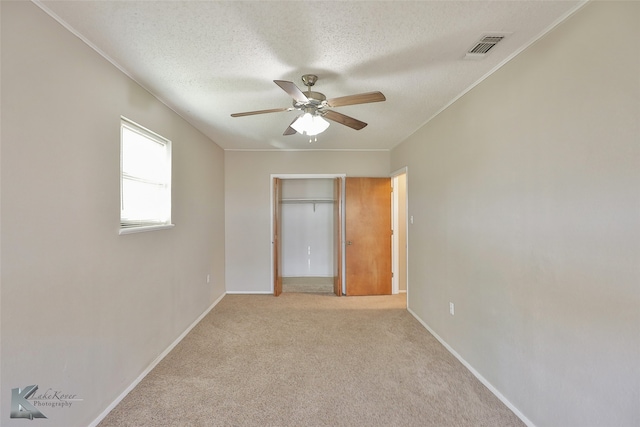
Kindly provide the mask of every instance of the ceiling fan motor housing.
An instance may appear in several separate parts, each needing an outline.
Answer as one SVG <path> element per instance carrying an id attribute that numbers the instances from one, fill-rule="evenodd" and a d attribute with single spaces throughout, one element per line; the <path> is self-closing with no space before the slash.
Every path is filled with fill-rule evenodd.
<path id="1" fill-rule="evenodd" d="M 299 109 L 310 108 L 308 107 L 317 108 L 321 108 L 326 106 L 326 96 L 319 92 L 311 91 L 307 91 L 303 94 L 308 98 L 308 102 L 302 102 L 294 101 L 293 104 L 294 108 Z"/>

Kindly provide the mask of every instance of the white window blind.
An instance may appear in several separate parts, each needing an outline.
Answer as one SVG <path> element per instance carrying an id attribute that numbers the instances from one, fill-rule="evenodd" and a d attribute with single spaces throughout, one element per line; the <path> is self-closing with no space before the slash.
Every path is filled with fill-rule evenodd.
<path id="1" fill-rule="evenodd" d="M 171 225 L 171 141 L 152 132 L 123 117 L 121 121 L 121 230 L 133 228 L 145 228 Z"/>

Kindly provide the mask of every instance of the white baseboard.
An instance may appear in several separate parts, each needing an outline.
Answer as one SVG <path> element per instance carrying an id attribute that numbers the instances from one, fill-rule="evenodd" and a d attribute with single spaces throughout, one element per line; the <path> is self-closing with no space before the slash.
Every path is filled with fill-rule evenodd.
<path id="1" fill-rule="evenodd" d="M 227 291 L 226 294 L 229 295 L 235 294 L 242 295 L 273 295 L 273 291 Z"/>
<path id="2" fill-rule="evenodd" d="M 213 302 L 182 334 L 159 355 L 121 394 L 88 426 L 91 427 L 95 427 L 125 398 L 127 394 L 132 391 L 156 365 L 178 344 L 222 299 L 227 293 L 223 293 L 220 297 Z"/>
<path id="3" fill-rule="evenodd" d="M 519 418 L 529 427 L 535 427 L 535 424 L 531 421 L 503 395 L 487 380 L 478 372 L 465 360 L 422 320 L 418 315 L 409 308 L 407 308 L 410 314 L 415 318 L 456 358 L 485 386 L 515 414 Z"/>

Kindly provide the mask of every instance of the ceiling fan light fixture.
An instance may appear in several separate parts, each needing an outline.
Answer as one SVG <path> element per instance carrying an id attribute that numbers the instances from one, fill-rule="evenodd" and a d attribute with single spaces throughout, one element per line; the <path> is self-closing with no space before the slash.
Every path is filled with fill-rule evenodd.
<path id="1" fill-rule="evenodd" d="M 385 96 L 379 91 L 351 95 L 328 99 L 323 93 L 311 91 L 311 87 L 317 82 L 317 75 L 307 74 L 301 77 L 308 89 L 304 94 L 293 82 L 280 80 L 273 81 L 293 99 L 293 106 L 288 108 L 279 108 L 230 114 L 234 117 L 240 117 L 252 115 L 295 110 L 303 112 L 301 116 L 295 117 L 293 121 L 284 131 L 283 136 L 293 135 L 297 133 L 309 136 L 315 136 L 323 132 L 328 128 L 330 123 L 326 119 L 359 131 L 368 125 L 366 123 L 328 108 L 385 101 Z"/>
<path id="2" fill-rule="evenodd" d="M 301 116 L 297 119 L 290 125 L 296 132 L 310 136 L 314 136 L 323 132 L 329 127 L 330 123 L 321 116 L 319 115 L 314 115 L 310 113 L 306 112 Z"/>

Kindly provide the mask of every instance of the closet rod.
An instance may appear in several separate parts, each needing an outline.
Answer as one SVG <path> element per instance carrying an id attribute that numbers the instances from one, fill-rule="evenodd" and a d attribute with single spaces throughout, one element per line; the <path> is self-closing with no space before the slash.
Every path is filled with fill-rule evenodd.
<path id="1" fill-rule="evenodd" d="M 332 199 L 282 199 L 281 202 L 283 204 L 300 204 L 305 203 L 312 204 L 313 206 L 313 210 L 315 213 L 316 209 L 316 204 L 321 203 L 333 203 L 336 201 Z"/>

